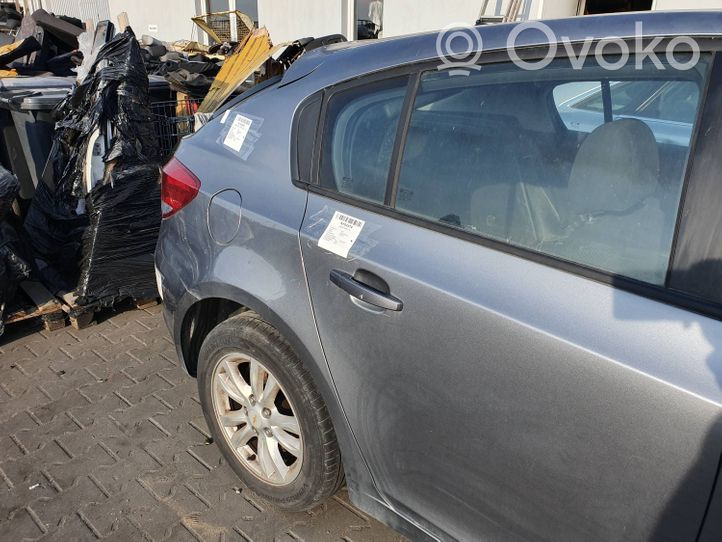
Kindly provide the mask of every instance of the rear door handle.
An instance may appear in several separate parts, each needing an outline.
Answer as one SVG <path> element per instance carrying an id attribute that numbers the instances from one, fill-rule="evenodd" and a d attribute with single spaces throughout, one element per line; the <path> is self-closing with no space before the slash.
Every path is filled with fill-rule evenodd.
<path id="1" fill-rule="evenodd" d="M 380 291 L 357 280 L 349 274 L 335 269 L 330 272 L 330 278 L 331 282 L 352 296 L 368 304 L 384 309 L 394 311 L 401 311 L 403 308 L 403 302 L 391 295 Z"/>

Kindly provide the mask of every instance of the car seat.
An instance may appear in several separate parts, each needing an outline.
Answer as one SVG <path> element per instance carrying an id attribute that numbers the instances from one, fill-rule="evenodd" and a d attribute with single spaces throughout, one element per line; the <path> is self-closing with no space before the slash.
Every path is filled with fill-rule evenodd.
<path id="1" fill-rule="evenodd" d="M 564 238 L 545 246 L 544 250 L 578 263 L 643 280 L 659 282 L 664 280 L 667 252 L 662 245 L 665 218 L 656 195 L 659 184 L 659 153 L 654 135 L 646 124 L 636 119 L 622 119 L 600 125 L 583 141 L 575 158 L 570 175 L 564 216 L 566 232 Z"/>

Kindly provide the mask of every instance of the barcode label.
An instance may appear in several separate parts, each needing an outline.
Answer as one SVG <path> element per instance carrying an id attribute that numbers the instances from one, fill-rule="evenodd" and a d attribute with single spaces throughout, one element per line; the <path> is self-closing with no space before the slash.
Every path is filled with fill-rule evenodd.
<path id="1" fill-rule="evenodd" d="M 243 115 L 237 114 L 223 142 L 223 144 L 237 152 L 241 149 L 251 127 L 253 121 Z"/>
<path id="2" fill-rule="evenodd" d="M 318 242 L 318 246 L 333 253 L 346 258 L 361 232 L 366 222 L 336 211 Z"/>
<path id="3" fill-rule="evenodd" d="M 339 217 L 340 220 L 355 227 L 362 227 L 364 223 L 363 221 L 356 219 L 346 215 L 340 214 Z"/>

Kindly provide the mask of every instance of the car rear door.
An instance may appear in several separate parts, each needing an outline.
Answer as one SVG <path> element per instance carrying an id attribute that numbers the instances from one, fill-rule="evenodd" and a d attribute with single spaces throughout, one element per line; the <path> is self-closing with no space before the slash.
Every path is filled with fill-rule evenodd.
<path id="1" fill-rule="evenodd" d="M 554 117 L 553 83 L 545 72 L 525 72 L 503 61 L 461 80 L 430 66 L 374 75 L 327 90 L 322 101 L 313 102 L 323 125 L 308 180 L 310 193 L 300 239 L 308 286 L 322 345 L 345 411 L 386 504 L 442 539 L 695 540 L 706 510 L 721 456 L 722 332 L 720 302 L 675 287 L 669 267 L 688 166 L 686 153 L 677 171 L 654 177 L 654 139 L 637 119 L 605 128 L 570 151 L 560 117 Z M 698 122 L 721 105 L 711 98 L 704 101 L 710 70 L 718 81 L 721 63 L 704 54 L 696 73 L 680 74 L 701 86 Z M 559 84 L 603 76 L 597 66 L 576 75 L 561 58 L 550 65 Z M 615 177 L 609 180 L 599 162 L 608 164 Z M 668 77 L 647 71 L 637 77 Z M 627 167 L 616 167 L 615 161 L 628 160 Z M 635 77 L 630 70 L 614 77 Z"/>

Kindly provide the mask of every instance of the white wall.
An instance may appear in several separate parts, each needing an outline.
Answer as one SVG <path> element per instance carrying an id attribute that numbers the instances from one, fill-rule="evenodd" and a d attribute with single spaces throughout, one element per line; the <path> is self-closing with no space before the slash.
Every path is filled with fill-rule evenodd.
<path id="1" fill-rule="evenodd" d="M 32 11 L 41 7 L 59 15 L 67 15 L 79 18 L 83 21 L 90 19 L 96 24 L 98 20 L 109 19 L 117 26 L 117 15 L 122 12 L 127 12 L 131 26 L 138 37 L 144 34 L 166 41 L 174 41 L 184 39 L 198 39 L 199 28 L 194 30 L 195 25 L 190 18 L 205 12 L 205 0 L 42 0 L 28 1 L 28 8 Z M 156 26 L 158 30 L 149 30 L 150 25 Z M 240 5 L 250 0 L 238 0 Z"/>
<path id="2" fill-rule="evenodd" d="M 654 7 L 655 10 L 669 10 L 692 9 L 722 9 L 722 0 L 656 0 Z"/>
<path id="3" fill-rule="evenodd" d="M 334 33 L 348 34 L 344 29 L 347 6 L 356 4 L 355 0 L 258 0 L 258 23 L 267 26 L 274 42 L 291 40 L 306 36 L 318 36 Z M 465 22 L 471 24 L 477 19 L 484 0 L 424 0 L 384 0 L 383 37 L 437 30 L 451 23 Z M 571 17 L 577 15 L 579 0 L 523 0 L 520 19 L 549 19 Z M 722 0 L 656 0 L 655 9 L 722 9 Z M 511 0 L 488 0 L 485 16 L 504 15 Z M 358 0 L 359 12 L 356 17 L 363 18 L 367 16 L 367 0 Z"/>
<path id="4" fill-rule="evenodd" d="M 539 0 L 540 14 L 535 18 L 544 19 L 566 18 L 567 17 L 576 16 L 579 4 L 579 0 Z"/>
<path id="5" fill-rule="evenodd" d="M 195 16 L 204 12 L 205 8 L 205 2 L 200 0 L 175 0 L 171 2 L 154 0 L 108 0 L 109 8 L 113 23 L 117 24 L 117 14 L 124 11 L 128 14 L 131 26 L 138 37 L 146 33 L 160 40 L 171 41 L 191 38 L 195 25 L 190 19 Z M 157 31 L 149 30 L 150 25 L 157 25 Z M 194 39 L 198 39 L 198 30 L 196 26 Z"/>
<path id="6" fill-rule="evenodd" d="M 274 44 L 310 36 L 315 37 L 337 33 L 345 34 L 344 29 L 344 0 L 258 0 L 258 20 L 260 26 L 266 26 Z"/>
<path id="7" fill-rule="evenodd" d="M 349 36 L 346 30 L 349 8 L 356 4 L 360 7 L 356 18 L 366 18 L 368 1 L 340 0 L 258 0 L 258 23 L 267 27 L 274 42 L 288 41 L 307 36 L 317 37 L 328 34 L 339 33 Z M 478 17 L 483 0 L 447 0 L 441 1 L 399 0 L 384 0 L 383 37 L 437 30 L 449 24 L 464 22 L 472 25 Z M 576 14 L 577 0 L 524 0 L 520 14 L 520 18 L 563 17 Z M 486 15 L 504 14 L 511 0 L 489 0 Z"/>
<path id="8" fill-rule="evenodd" d="M 449 24 L 463 22 L 473 24 L 477 18 L 482 4 L 480 0 L 446 0 L 442 2 L 421 2 L 417 0 L 384 0 L 383 33 L 385 37 L 435 30 L 442 28 Z M 496 3 L 492 0 L 490 4 Z"/>
<path id="9" fill-rule="evenodd" d="M 473 24 L 478 18 L 484 0 L 446 0 L 442 2 L 421 2 L 417 0 L 384 0 L 384 37 L 428 31 L 437 30 L 454 23 L 462 23 Z M 560 17 L 576 14 L 577 0 L 524 0 L 519 13 L 519 18 L 523 20 L 545 17 Z M 489 0 L 484 15 L 489 16 L 497 16 L 504 15 L 511 0 Z"/>

